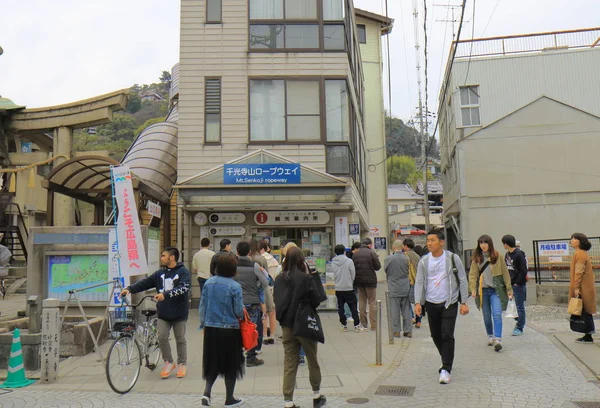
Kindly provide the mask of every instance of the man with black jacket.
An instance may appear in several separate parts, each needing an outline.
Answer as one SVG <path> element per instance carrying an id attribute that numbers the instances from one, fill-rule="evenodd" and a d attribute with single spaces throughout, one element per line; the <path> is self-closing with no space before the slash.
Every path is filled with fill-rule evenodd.
<path id="1" fill-rule="evenodd" d="M 262 331 L 260 328 L 261 321 L 263 317 L 259 292 L 259 287 L 262 287 L 268 300 L 269 294 L 267 277 L 261 270 L 259 265 L 249 258 L 250 246 L 248 242 L 242 241 L 237 244 L 238 261 L 237 272 L 233 279 L 241 285 L 243 297 L 243 303 L 252 322 L 257 325 L 259 336 L 258 344 L 262 344 Z M 247 351 L 246 360 L 247 367 L 252 367 L 259 366 L 264 364 L 264 360 L 257 358 L 258 346 Z"/>
<path id="2" fill-rule="evenodd" d="M 182 263 L 178 262 L 179 252 L 175 247 L 166 247 L 162 253 L 160 260 L 164 268 L 158 270 L 151 275 L 129 286 L 121 292 L 122 298 L 130 293 L 134 294 L 154 288 L 159 292 L 153 299 L 157 301 L 158 331 L 159 345 L 165 364 L 161 373 L 161 378 L 166 379 L 176 367 L 177 371 L 177 378 L 182 378 L 186 376 L 187 345 L 185 336 L 188 313 L 188 295 L 191 282 L 189 272 Z M 169 334 L 172 327 L 177 347 L 177 366 L 175 365 L 173 359 L 169 342 Z"/>
<path id="3" fill-rule="evenodd" d="M 366 305 L 369 304 L 369 320 L 371 330 L 376 330 L 376 322 L 375 309 L 377 281 L 376 271 L 382 268 L 377 255 L 372 248 L 373 246 L 371 238 L 365 238 L 362 242 L 361 246 L 353 255 L 352 259 L 354 263 L 356 272 L 354 285 L 358 292 L 359 299 L 360 321 L 366 328 L 367 322 L 367 310 Z"/>
<path id="4" fill-rule="evenodd" d="M 505 235 L 502 239 L 503 246 L 507 251 L 505 255 L 505 260 L 511 279 L 518 315 L 516 325 L 512 333 L 513 337 L 523 335 L 524 328 L 526 321 L 526 313 L 525 309 L 526 293 L 527 269 L 527 261 L 524 252 L 516 247 L 516 238 L 512 235 Z"/>
<path id="5" fill-rule="evenodd" d="M 214 255 L 211 261 L 210 266 L 210 274 L 211 276 L 215 276 L 215 272 L 218 258 L 218 255 L 231 253 L 231 240 L 230 240 L 226 238 L 220 241 L 220 251 Z"/>

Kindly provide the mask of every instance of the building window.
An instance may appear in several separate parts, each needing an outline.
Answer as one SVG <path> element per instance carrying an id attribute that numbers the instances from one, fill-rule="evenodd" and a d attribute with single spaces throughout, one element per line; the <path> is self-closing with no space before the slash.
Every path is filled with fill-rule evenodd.
<path id="1" fill-rule="evenodd" d="M 349 98 L 346 80 L 327 80 L 325 88 L 326 96 L 326 137 L 328 142 L 335 142 L 348 141 L 350 131 L 349 108 Z"/>
<path id="2" fill-rule="evenodd" d="M 357 27 L 357 31 L 358 39 L 360 44 L 366 44 L 366 26 L 362 24 L 358 24 Z"/>
<path id="3" fill-rule="evenodd" d="M 222 23 L 222 0 L 206 0 L 206 23 Z"/>
<path id="4" fill-rule="evenodd" d="M 250 80 L 250 141 L 321 141 L 320 81 L 276 80 Z"/>
<path id="5" fill-rule="evenodd" d="M 327 166 L 326 171 L 331 174 L 346 175 L 350 175 L 350 151 L 349 146 L 345 145 L 337 145 L 335 146 L 327 146 L 326 151 Z"/>
<path id="6" fill-rule="evenodd" d="M 221 139 L 221 78 L 205 78 L 205 143 L 220 143 Z"/>
<path id="7" fill-rule="evenodd" d="M 479 97 L 479 86 L 468 86 L 464 87 L 460 87 L 461 115 L 462 119 L 462 124 L 464 127 L 475 126 L 480 126 Z"/>
<path id="8" fill-rule="evenodd" d="M 343 0 L 250 0 L 249 16 L 250 20 L 250 49 L 255 50 L 284 51 L 291 50 L 322 51 L 326 50 L 345 51 L 344 8 Z M 328 24 L 336 21 L 340 24 Z M 318 10 L 321 5 L 323 10 Z M 329 23 L 324 25 L 324 20 Z"/>
<path id="9" fill-rule="evenodd" d="M 398 212 L 398 205 L 388 205 L 388 213 L 394 213 Z"/>

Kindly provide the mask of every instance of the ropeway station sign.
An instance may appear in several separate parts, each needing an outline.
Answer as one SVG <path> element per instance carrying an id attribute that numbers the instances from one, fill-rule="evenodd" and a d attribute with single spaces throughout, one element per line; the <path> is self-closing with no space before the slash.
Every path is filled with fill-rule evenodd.
<path id="1" fill-rule="evenodd" d="M 301 184 L 301 171 L 300 164 L 284 163 L 278 163 L 276 164 L 225 164 L 223 169 L 224 173 L 224 184 L 233 185 L 262 185 L 285 184 Z"/>

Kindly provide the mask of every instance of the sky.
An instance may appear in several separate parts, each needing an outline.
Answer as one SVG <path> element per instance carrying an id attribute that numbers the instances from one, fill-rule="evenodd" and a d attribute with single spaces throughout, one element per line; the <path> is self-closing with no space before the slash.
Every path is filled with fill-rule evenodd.
<path id="1" fill-rule="evenodd" d="M 88 98 L 139 84 L 157 82 L 161 71 L 170 69 L 179 59 L 179 0 L 29 0 L 4 4 L 0 18 L 0 45 L 5 52 L 0 57 L 0 95 L 30 108 L 56 105 Z M 461 39 L 594 27 L 599 25 L 600 0 L 467 0 Z M 418 104 L 418 96 L 412 0 L 388 0 L 387 15 L 395 20 L 393 31 L 389 37 L 391 72 L 391 113 L 406 121 L 415 115 Z M 436 111 L 441 75 L 445 68 L 453 32 L 458 30 L 458 23 L 443 22 L 437 20 L 452 20 L 452 15 L 448 5 L 461 5 L 461 0 L 426 0 L 428 12 L 428 105 L 430 111 Z M 354 0 L 355 7 L 385 15 L 385 0 Z M 418 6 L 421 62 L 423 66 L 423 0 L 413 0 Z M 388 84 L 384 84 L 386 109 L 389 109 Z M 460 20 L 460 8 L 455 10 L 455 19 Z M 387 60 L 387 45 L 384 39 L 384 56 Z M 421 89 L 425 96 L 423 76 Z"/>

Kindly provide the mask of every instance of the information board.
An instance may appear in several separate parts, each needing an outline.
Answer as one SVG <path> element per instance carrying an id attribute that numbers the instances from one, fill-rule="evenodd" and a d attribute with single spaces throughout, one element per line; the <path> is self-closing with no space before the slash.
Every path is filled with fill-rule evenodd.
<path id="1" fill-rule="evenodd" d="M 79 289 L 88 286 L 108 281 L 108 273 L 109 265 L 108 255 L 83 255 L 52 255 L 48 256 L 47 268 L 48 280 L 48 298 L 56 298 L 60 300 L 66 300 L 68 297 L 68 291 L 74 289 Z M 82 301 L 92 301 L 105 302 L 108 298 L 108 286 L 101 286 L 96 288 L 88 290 L 78 293 L 78 298 Z"/>

